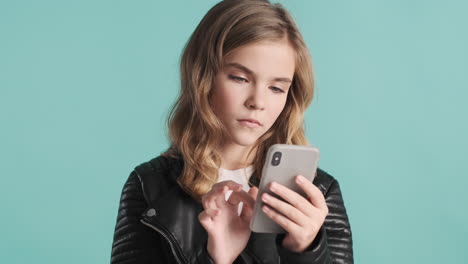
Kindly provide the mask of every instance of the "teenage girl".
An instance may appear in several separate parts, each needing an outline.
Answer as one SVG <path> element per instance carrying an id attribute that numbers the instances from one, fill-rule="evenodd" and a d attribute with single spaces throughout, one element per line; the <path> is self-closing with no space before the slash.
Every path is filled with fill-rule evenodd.
<path id="1" fill-rule="evenodd" d="M 111 263 L 353 263 L 352 235 L 338 181 L 319 168 L 313 183 L 298 175 L 295 182 L 308 194 L 306 198 L 278 183 L 272 183 L 268 188 L 284 200 L 267 195 L 257 197 L 259 178 L 268 148 L 275 143 L 309 145 L 303 129 L 304 112 L 313 99 L 314 82 L 311 58 L 303 38 L 289 13 L 279 4 L 273 4 L 265 0 L 225 0 L 211 8 L 194 31 L 184 49 L 180 64 L 181 78 L 180 94 L 168 118 L 170 147 L 159 156 L 138 166 L 131 172 L 122 192 L 112 248 Z M 267 234 L 250 232 L 249 225 L 255 202 L 260 199 L 266 203 L 262 211 L 286 230 L 286 234 Z"/>

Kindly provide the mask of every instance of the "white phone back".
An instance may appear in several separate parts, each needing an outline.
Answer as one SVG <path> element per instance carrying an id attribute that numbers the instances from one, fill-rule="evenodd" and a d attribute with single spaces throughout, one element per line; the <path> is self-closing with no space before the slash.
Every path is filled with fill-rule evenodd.
<path id="1" fill-rule="evenodd" d="M 264 233 L 285 233 L 286 231 L 263 212 L 261 208 L 264 204 L 261 200 L 261 196 L 265 191 L 275 197 L 279 197 L 268 190 L 269 183 L 273 181 L 279 183 L 304 196 L 306 195 L 299 186 L 295 183 L 295 176 L 302 175 L 312 182 L 315 177 L 319 158 L 319 151 L 316 147 L 282 144 L 274 144 L 268 150 L 262 173 L 258 194 L 253 216 L 250 223 L 250 229 L 255 232 Z M 280 162 L 277 166 L 272 164 L 273 158 L 275 152 L 281 152 Z"/>

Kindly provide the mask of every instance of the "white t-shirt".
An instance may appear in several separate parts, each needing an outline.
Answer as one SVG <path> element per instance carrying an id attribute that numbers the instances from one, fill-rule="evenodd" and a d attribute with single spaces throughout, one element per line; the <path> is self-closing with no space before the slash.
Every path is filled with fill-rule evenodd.
<path id="1" fill-rule="evenodd" d="M 253 170 L 253 165 L 248 166 L 248 167 L 235 170 L 228 170 L 223 168 L 219 168 L 218 172 L 219 172 L 218 182 L 229 180 L 231 180 L 239 184 L 242 184 L 243 188 L 244 191 L 248 192 L 250 188 L 248 184 L 248 180 L 252 174 Z M 232 191 L 228 191 L 225 197 L 227 201 L 230 195 L 231 195 Z M 242 209 L 242 201 L 239 205 L 239 211 L 238 209 L 239 216 Z"/>

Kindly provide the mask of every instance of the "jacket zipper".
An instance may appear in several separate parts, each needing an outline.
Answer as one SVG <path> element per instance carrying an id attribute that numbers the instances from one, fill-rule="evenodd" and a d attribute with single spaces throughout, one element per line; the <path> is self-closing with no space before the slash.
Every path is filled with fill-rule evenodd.
<path id="1" fill-rule="evenodd" d="M 160 229 L 147 222 L 143 219 L 140 219 L 140 222 L 156 231 L 165 238 L 168 242 L 170 246 L 172 252 L 178 264 L 183 264 L 184 262 L 180 259 L 184 258 L 181 256 L 180 250 L 177 246 L 175 242 L 171 239 L 172 238 Z"/>

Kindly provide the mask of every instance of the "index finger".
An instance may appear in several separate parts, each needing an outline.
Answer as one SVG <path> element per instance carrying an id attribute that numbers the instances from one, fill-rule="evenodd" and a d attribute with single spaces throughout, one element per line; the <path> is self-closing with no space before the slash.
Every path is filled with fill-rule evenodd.
<path id="1" fill-rule="evenodd" d="M 233 181 L 225 181 L 214 184 L 209 192 L 202 196 L 201 202 L 202 202 L 204 208 L 216 208 L 217 203 L 218 204 L 222 205 L 225 201 L 225 193 L 230 189 L 236 191 L 241 190 L 242 186 L 238 184 Z"/>
<path id="2" fill-rule="evenodd" d="M 255 201 L 251 195 L 243 190 L 235 192 L 232 192 L 232 193 L 228 200 L 229 203 L 233 205 L 236 205 L 243 201 L 244 205 L 244 206 L 248 206 L 252 208 L 254 207 Z"/>
<path id="3" fill-rule="evenodd" d="M 212 186 L 212 191 L 213 189 L 224 188 L 222 187 L 227 186 L 229 190 L 237 191 L 241 189 L 242 189 L 242 185 L 235 182 L 231 180 L 227 180 L 227 181 L 218 182 Z"/>

